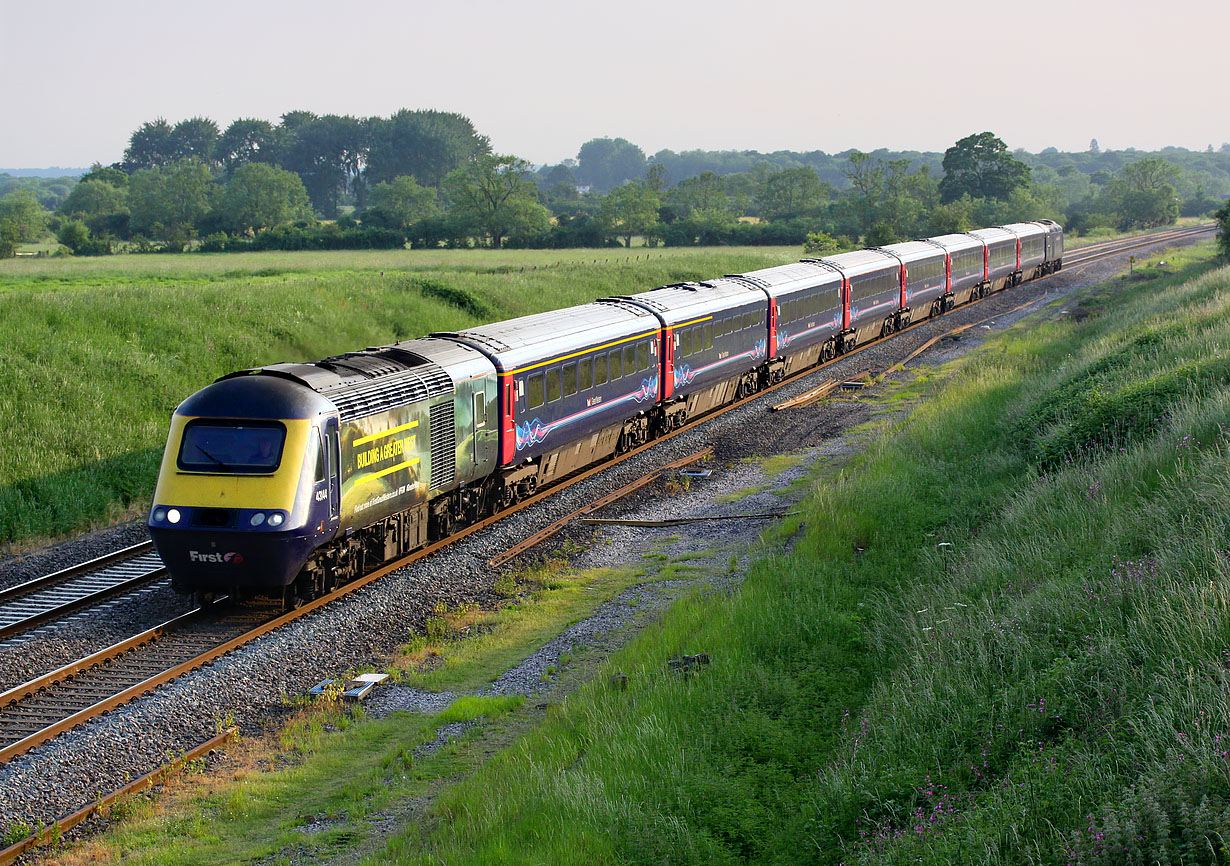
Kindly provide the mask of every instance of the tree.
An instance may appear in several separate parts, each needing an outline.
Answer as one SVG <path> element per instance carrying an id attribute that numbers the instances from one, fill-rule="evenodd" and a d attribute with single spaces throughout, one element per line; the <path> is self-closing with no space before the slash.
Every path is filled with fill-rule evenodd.
<path id="1" fill-rule="evenodd" d="M 631 180 L 641 178 L 646 169 L 646 158 L 642 149 L 623 138 L 599 138 L 588 141 L 581 146 L 578 153 L 578 175 L 582 183 L 590 184 L 599 191 L 605 191 Z"/>
<path id="2" fill-rule="evenodd" d="M 1174 223 L 1178 216 L 1178 205 L 1174 184 L 1180 172 L 1175 165 L 1159 157 L 1148 157 L 1128 164 L 1107 188 L 1113 210 L 1119 215 L 1119 226 L 1123 229 L 1154 227 Z"/>
<path id="3" fill-rule="evenodd" d="M 404 108 L 386 119 L 374 118 L 369 121 L 370 145 L 365 179 L 370 183 L 389 182 L 406 175 L 415 178 L 421 186 L 439 187 L 448 174 L 476 156 L 490 153 L 490 143 L 486 137 L 478 134 L 470 120 L 461 114 L 431 110 L 413 111 Z"/>
<path id="4" fill-rule="evenodd" d="M 757 197 L 759 208 L 762 215 L 771 220 L 811 215 L 820 211 L 829 200 L 829 190 L 812 168 L 804 166 L 786 169 L 772 173 L 765 180 Z"/>
<path id="5" fill-rule="evenodd" d="M 213 120 L 202 117 L 195 117 L 178 122 L 172 131 L 171 138 L 174 149 L 175 160 L 195 159 L 208 166 L 216 165 L 218 161 L 214 156 L 219 134 L 218 126 Z"/>
<path id="6" fill-rule="evenodd" d="M 437 196 L 434 190 L 422 187 L 412 176 L 400 176 L 388 182 L 378 184 L 371 189 L 370 200 L 373 209 L 380 212 L 379 218 L 384 226 L 404 228 L 434 214 L 437 210 L 436 203 Z M 364 216 L 364 223 L 368 221 L 369 210 Z"/>
<path id="7" fill-rule="evenodd" d="M 139 170 L 165 166 L 175 161 L 177 145 L 171 125 L 163 117 L 144 124 L 131 134 L 129 146 L 125 151 L 121 167 L 130 174 Z"/>
<path id="8" fill-rule="evenodd" d="M 235 234 L 254 232 L 302 219 L 312 218 L 311 206 L 302 181 L 294 173 L 262 163 L 249 163 L 238 167 L 227 184 L 218 207 L 225 228 Z"/>
<path id="9" fill-rule="evenodd" d="M 129 202 L 131 213 L 131 225 L 134 232 L 145 234 L 182 248 L 195 233 L 197 222 L 210 210 L 211 178 L 209 170 L 198 161 L 187 161 L 173 165 L 142 170 L 135 173 L 130 180 Z"/>
<path id="10" fill-rule="evenodd" d="M 89 179 L 81 181 L 75 186 L 60 210 L 63 214 L 76 218 L 85 218 L 128 211 L 127 199 L 128 191 L 126 187 L 116 186 L 102 180 Z"/>
<path id="11" fill-rule="evenodd" d="M 105 167 L 96 162 L 91 166 L 91 170 L 81 177 L 78 182 L 97 181 L 109 184 L 116 187 L 127 188 L 129 177 L 127 173 L 115 167 Z"/>
<path id="12" fill-rule="evenodd" d="M 15 257 L 17 249 L 21 242 L 20 231 L 15 221 L 10 218 L 0 218 L 0 259 Z"/>
<path id="13" fill-rule="evenodd" d="M 225 168 L 233 172 L 238 166 L 253 162 L 271 162 L 275 157 L 274 149 L 277 137 L 273 126 L 269 121 L 253 118 L 240 118 L 232 122 L 218 139 L 215 154 Z"/>
<path id="14" fill-rule="evenodd" d="M 1097 154 L 1101 152 L 1101 151 L 1097 138 L 1092 138 L 1089 145 L 1088 152 L 1093 154 Z"/>
<path id="15" fill-rule="evenodd" d="M 285 142 L 279 149 L 279 164 L 299 175 L 315 208 L 329 218 L 336 216 L 340 196 L 357 185 L 366 160 L 367 148 L 367 129 L 363 122 L 354 117 L 333 115 L 306 117 L 307 112 L 293 112 L 284 116 Z M 286 118 L 293 118 L 291 127 L 286 127 Z"/>
<path id="16" fill-rule="evenodd" d="M 1009 153 L 1006 144 L 989 131 L 963 138 L 945 152 L 942 164 L 945 174 L 939 185 L 942 202 L 951 202 L 966 194 L 974 198 L 987 198 L 1006 199 L 1014 189 L 1029 184 L 1030 168 Z"/>
<path id="17" fill-rule="evenodd" d="M 1230 260 L 1230 200 L 1224 206 L 1215 212 L 1214 217 L 1219 225 L 1220 231 L 1217 240 L 1223 256 Z"/>
<path id="18" fill-rule="evenodd" d="M 0 219 L 10 220 L 15 227 L 20 241 L 27 242 L 37 241 L 45 234 L 47 213 L 39 202 L 34 192 L 27 188 L 10 193 L 0 200 Z"/>
<path id="19" fill-rule="evenodd" d="M 445 177 L 443 187 L 452 207 L 449 215 L 478 234 L 491 237 L 492 247 L 501 248 L 503 239 L 511 234 L 531 234 L 546 231 L 549 226 L 549 212 L 536 200 L 534 184 L 524 178 L 531 168 L 526 161 L 510 155 L 494 155 L 484 154 L 473 158 L 465 167 L 452 171 Z"/>
<path id="20" fill-rule="evenodd" d="M 672 199 L 687 214 L 700 210 L 712 212 L 730 210 L 726 189 L 725 179 L 712 171 L 704 171 L 700 175 L 680 181 L 672 191 Z"/>
<path id="21" fill-rule="evenodd" d="M 634 181 L 612 190 L 603 200 L 601 211 L 602 221 L 612 232 L 624 238 L 625 247 L 630 247 L 633 235 L 649 236 L 659 223 L 658 211 L 661 205 L 660 196 L 644 182 Z"/>

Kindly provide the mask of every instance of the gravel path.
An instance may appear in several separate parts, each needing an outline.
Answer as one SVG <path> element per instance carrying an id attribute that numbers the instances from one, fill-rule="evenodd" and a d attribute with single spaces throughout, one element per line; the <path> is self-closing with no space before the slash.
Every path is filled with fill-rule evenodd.
<path id="1" fill-rule="evenodd" d="M 734 502 L 722 502 L 730 494 L 769 483 L 758 464 L 740 462 L 742 458 L 803 451 L 807 458 L 779 475 L 775 483 L 787 483 L 816 459 L 838 456 L 857 446 L 857 437 L 832 440 L 872 416 L 865 403 L 850 399 L 768 415 L 768 406 L 815 386 L 813 375 L 732 411 L 477 534 L 252 643 L 194 673 L 0 767 L 0 825 L 22 819 L 31 825 L 47 822 L 160 765 L 167 754 L 189 748 L 216 732 L 218 721 L 231 716 L 246 734 L 266 730 L 286 716 L 285 696 L 302 694 L 319 680 L 362 668 L 383 665 L 412 632 L 421 632 L 437 603 L 493 605 L 499 600 L 486 559 L 603 493 L 635 479 L 662 463 L 714 444 L 713 477 L 693 483 L 686 496 L 665 497 L 654 487 L 606 511 L 603 516 L 625 514 L 647 519 L 728 508 L 734 513 L 783 508 L 783 499 L 765 491 Z M 731 554 L 742 564 L 763 525 L 724 521 L 663 530 L 622 527 L 568 530 L 592 544 L 574 563 L 581 568 L 637 560 L 647 547 L 658 543 L 669 556 L 709 552 L 713 572 L 727 571 Z M 539 694 L 551 686 L 543 674 L 573 643 L 614 647 L 627 638 L 629 623 L 646 621 L 679 592 L 691 591 L 688 581 L 665 581 L 632 588 L 501 677 L 492 692 Z M 1014 289 L 967 310 L 960 310 L 831 366 L 823 376 L 843 377 L 864 369 L 883 370 L 934 335 L 1011 308 L 1043 293 L 1051 300 L 1117 273 L 1116 266 L 1100 265 Z M 0 563 L 0 585 L 8 585 L 139 540 L 143 527 L 127 524 Z M 66 636 L 43 635 L 25 644 L 25 671 L 48 665 L 67 645 L 109 640 L 116 627 L 130 634 L 140 619 L 118 605 L 93 635 L 85 618 Z M 1036 310 L 1033 306 L 934 347 L 914 363 L 934 364 L 968 351 L 989 334 Z M 390 688 L 372 697 L 372 712 L 403 708 L 438 709 L 441 697 L 417 699 Z M 156 599 L 135 604 L 162 604 L 161 620 L 174 606 L 173 599 Z M 0 665 L 20 656 L 0 649 Z M 773 436 L 764 435 L 768 418 Z"/>

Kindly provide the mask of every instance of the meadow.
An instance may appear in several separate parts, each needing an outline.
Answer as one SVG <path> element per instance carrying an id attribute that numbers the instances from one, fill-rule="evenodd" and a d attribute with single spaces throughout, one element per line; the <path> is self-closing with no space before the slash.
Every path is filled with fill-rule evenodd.
<path id="1" fill-rule="evenodd" d="M 648 289 L 665 284 L 766 267 L 799 258 L 797 248 L 758 248 L 712 250 L 400 251 L 121 256 L 92 259 L 61 258 L 0 261 L 0 319 L 4 324 L 5 349 L 0 355 L 0 421 L 8 434 L 0 440 L 0 544 L 16 548 L 143 514 L 149 503 L 171 413 L 185 397 L 228 372 L 281 361 L 307 361 L 361 348 Z"/>

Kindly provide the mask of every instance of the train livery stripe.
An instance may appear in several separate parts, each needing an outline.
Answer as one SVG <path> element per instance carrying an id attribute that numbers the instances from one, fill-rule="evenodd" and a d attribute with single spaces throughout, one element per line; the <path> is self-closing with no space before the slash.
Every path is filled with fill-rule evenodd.
<path id="1" fill-rule="evenodd" d="M 640 334 L 597 346 L 592 347 L 567 355 L 508 371 L 511 375 L 563 362 L 570 359 L 625 343 L 649 337 L 659 336 L 660 328 L 654 329 Z"/>
<path id="2" fill-rule="evenodd" d="M 374 478 L 379 478 L 405 468 L 408 468 L 419 464 L 419 458 L 413 458 L 371 474 L 369 477 Z"/>
<path id="3" fill-rule="evenodd" d="M 419 422 L 415 420 L 397 427 L 388 429 L 381 432 L 371 434 L 358 438 L 351 443 L 351 447 L 356 447 L 367 443 L 405 430 L 412 429 L 418 426 Z"/>

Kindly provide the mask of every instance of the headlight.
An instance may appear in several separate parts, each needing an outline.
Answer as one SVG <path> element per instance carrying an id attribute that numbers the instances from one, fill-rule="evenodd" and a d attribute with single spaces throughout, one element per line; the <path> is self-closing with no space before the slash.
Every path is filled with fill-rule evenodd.
<path id="1" fill-rule="evenodd" d="M 250 526 L 257 527 L 264 523 L 265 519 L 265 513 L 257 512 L 250 517 Z"/>
<path id="2" fill-rule="evenodd" d="M 152 517 L 155 522 L 161 522 L 165 520 L 167 515 L 167 508 L 159 507 L 153 510 Z"/>
<path id="3" fill-rule="evenodd" d="M 285 520 L 284 516 L 280 513 L 274 513 L 268 516 L 268 525 L 274 527 L 280 526 Z"/>
<path id="4" fill-rule="evenodd" d="M 166 518 L 169 523 L 174 524 L 179 524 L 181 517 L 181 513 L 176 508 L 172 508 L 167 511 Z"/>

